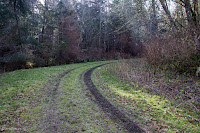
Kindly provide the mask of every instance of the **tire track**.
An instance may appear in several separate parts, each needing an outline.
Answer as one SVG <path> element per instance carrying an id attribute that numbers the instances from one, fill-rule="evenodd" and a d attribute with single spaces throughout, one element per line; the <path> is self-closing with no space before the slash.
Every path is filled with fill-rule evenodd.
<path id="1" fill-rule="evenodd" d="M 43 109 L 42 114 L 40 120 L 41 124 L 36 124 L 39 126 L 37 127 L 39 131 L 50 133 L 49 132 L 55 133 L 59 132 L 59 125 L 62 124 L 62 121 L 60 121 L 59 114 L 60 113 L 57 108 L 57 102 L 60 100 L 56 98 L 58 93 L 57 90 L 59 89 L 60 85 L 62 79 L 71 72 L 77 69 L 88 66 L 89 65 L 84 65 L 82 66 L 71 69 L 68 70 L 61 73 L 54 78 L 47 81 L 48 82 L 44 85 L 44 89 L 43 95 L 42 93 L 40 97 L 45 101 L 42 101 L 42 107 L 45 106 Z M 96 64 L 95 62 L 94 64 Z M 40 103 L 41 105 L 41 102 Z"/>
<path id="2" fill-rule="evenodd" d="M 91 75 L 93 71 L 97 68 L 107 64 L 103 64 L 103 65 L 101 65 L 94 67 L 86 72 L 84 75 L 84 81 L 87 87 L 87 88 L 92 94 L 95 98 L 97 102 L 98 105 L 102 107 L 105 111 L 111 114 L 111 117 L 112 119 L 120 124 L 122 123 L 125 129 L 130 132 L 132 133 L 134 132 L 141 133 L 146 132 L 142 129 L 136 124 L 127 117 L 126 117 L 124 113 L 123 113 L 116 107 L 111 104 L 99 91 L 93 83 L 91 79 Z"/>
<path id="3" fill-rule="evenodd" d="M 58 116 L 57 106 L 56 103 L 57 99 L 56 94 L 57 96 L 57 91 L 59 88 L 62 78 L 63 78 L 67 75 L 72 71 L 76 69 L 81 68 L 79 67 L 77 68 L 71 69 L 64 72 L 63 72 L 54 78 L 48 81 L 46 85 L 45 86 L 46 93 L 45 102 L 48 106 L 47 107 L 45 111 L 44 109 L 43 116 L 44 116 L 42 120 L 42 124 L 40 128 L 43 132 L 50 132 L 54 133 L 58 132 L 59 117 Z"/>

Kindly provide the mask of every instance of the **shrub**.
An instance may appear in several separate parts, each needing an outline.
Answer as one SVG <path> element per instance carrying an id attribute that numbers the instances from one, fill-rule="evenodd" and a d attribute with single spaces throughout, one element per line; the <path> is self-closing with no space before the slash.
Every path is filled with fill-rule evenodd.
<path id="1" fill-rule="evenodd" d="M 41 67 L 46 66 L 45 60 L 39 57 L 35 57 L 33 60 L 34 64 L 34 67 Z"/>
<path id="2" fill-rule="evenodd" d="M 115 59 L 116 60 L 120 60 L 121 57 L 120 56 L 116 56 Z"/>
<path id="3" fill-rule="evenodd" d="M 32 59 L 25 54 L 23 53 L 16 53 L 14 54 L 13 54 L 9 56 L 4 58 L 1 63 L 3 64 L 5 71 L 10 71 L 18 69 L 22 69 L 27 68 L 27 67 L 26 63 Z"/>
<path id="4" fill-rule="evenodd" d="M 179 34 L 178 39 L 176 35 L 167 35 L 163 38 L 162 39 L 158 38 L 154 38 L 144 45 L 144 56 L 146 57 L 147 61 L 150 65 L 150 66 L 162 68 L 172 69 L 178 72 L 183 73 L 191 73 L 195 74 L 195 72 L 198 66 L 200 66 L 200 57 L 193 53 L 195 53 L 194 45 L 191 37 Z"/>
<path id="5" fill-rule="evenodd" d="M 106 58 L 102 58 L 97 61 L 106 61 L 107 59 Z"/>
<path id="6" fill-rule="evenodd" d="M 95 61 L 99 60 L 103 58 L 105 54 L 103 51 L 103 49 L 99 48 L 95 48 L 91 47 L 86 50 L 88 51 L 85 51 L 86 54 L 89 59 L 89 61 Z"/>
<path id="7" fill-rule="evenodd" d="M 76 58 L 78 59 L 74 59 L 73 62 L 74 63 L 86 63 L 88 61 L 86 59 L 80 58 Z"/>
<path id="8" fill-rule="evenodd" d="M 117 60 L 122 59 L 130 59 L 131 57 L 131 55 L 127 53 L 124 53 L 115 51 L 111 51 L 106 53 L 105 52 L 105 57 L 108 59 L 113 59 Z"/>

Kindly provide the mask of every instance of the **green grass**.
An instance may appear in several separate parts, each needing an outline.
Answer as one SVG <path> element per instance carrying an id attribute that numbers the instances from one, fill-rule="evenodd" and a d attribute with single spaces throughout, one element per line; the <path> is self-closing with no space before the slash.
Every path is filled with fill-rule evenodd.
<path id="1" fill-rule="evenodd" d="M 82 75 L 85 70 L 94 66 L 96 65 L 92 65 L 90 66 L 84 67 L 77 70 L 76 70 L 66 77 L 63 83 L 61 90 L 60 89 L 58 99 L 61 99 L 60 100 L 57 105 L 60 112 L 64 111 L 65 113 L 60 114 L 59 118 L 67 118 L 68 122 L 63 123 L 63 126 L 61 132 L 65 130 L 65 127 L 68 127 L 66 132 L 73 132 L 77 131 L 86 132 L 90 132 L 94 133 L 99 132 L 120 132 L 116 125 L 109 118 L 106 114 L 102 112 L 100 108 L 90 99 L 94 99 L 93 98 L 89 91 L 86 90 L 83 82 L 79 82 L 84 80 L 83 79 Z"/>
<path id="2" fill-rule="evenodd" d="M 27 112 L 35 102 L 37 98 L 39 91 L 43 88 L 44 84 L 48 81 L 48 79 L 53 77 L 65 70 L 79 66 L 79 64 L 77 65 L 70 65 L 54 67 L 39 68 L 35 69 L 25 70 L 20 70 L 4 74 L 0 76 L 0 121 L 1 129 L 4 130 L 11 128 L 9 127 L 22 128 L 21 117 L 22 114 Z"/>
<path id="3" fill-rule="evenodd" d="M 125 132 L 120 125 L 118 125 L 111 120 L 108 114 L 104 113 L 97 105 L 94 98 L 86 88 L 83 82 L 83 75 L 85 71 L 95 66 L 110 62 L 103 62 L 87 63 L 66 65 L 50 67 L 16 71 L 4 74 L 0 76 L 0 131 L 9 132 L 25 131 L 30 132 L 49 132 L 53 126 L 57 127 L 59 132 Z M 177 108 L 173 102 L 168 100 L 163 97 L 149 93 L 148 90 L 141 88 L 136 84 L 132 84 L 113 77 L 110 74 L 108 64 L 106 66 L 96 69 L 92 76 L 93 80 L 100 91 L 111 103 L 127 114 L 128 117 L 145 129 L 154 132 L 192 132 L 196 133 L 200 132 L 200 124 L 194 119 L 199 119 L 199 116 L 181 107 Z M 47 81 L 53 78 L 63 72 L 73 68 L 78 68 L 70 73 L 62 79 L 58 90 L 55 97 L 51 97 L 47 92 L 49 91 L 47 87 L 45 88 Z M 55 114 L 51 114 L 51 108 L 54 108 Z M 48 115 L 52 115 L 50 120 Z"/>
<path id="4" fill-rule="evenodd" d="M 33 69 L 25 70 L 20 70 L 4 74 L 0 76 L 0 131 L 9 132 L 25 131 L 30 132 L 47 132 L 52 127 L 45 122 L 50 111 L 49 111 L 51 104 L 46 101 L 50 100 L 48 94 L 46 94 L 45 85 L 49 79 L 53 78 L 64 71 L 68 70 L 73 68 L 80 67 L 72 72 L 64 78 L 62 80 L 60 86 L 58 91 L 57 89 L 56 99 L 54 105 L 56 109 L 56 117 L 63 123 L 56 123 L 60 125 L 53 124 L 57 126 L 59 131 L 72 132 L 78 131 L 85 132 L 104 132 L 108 131 L 113 132 L 125 132 L 122 130 L 120 131 L 121 127 L 113 122 L 93 101 L 92 95 L 85 88 L 82 75 L 86 70 L 92 67 L 102 64 L 107 62 L 96 62 L 94 63 L 87 63 L 67 65 Z"/>
<path id="5" fill-rule="evenodd" d="M 115 78 L 110 74 L 108 65 L 106 67 L 96 70 L 93 76 L 93 80 L 98 87 L 100 91 L 110 102 L 116 106 L 121 110 L 127 113 L 132 120 L 139 123 L 143 127 L 148 130 L 155 132 L 159 131 L 160 132 L 191 132 L 195 133 L 200 132 L 200 123 L 194 119 L 199 119 L 198 115 L 187 110 L 183 108 L 176 108 L 172 102 L 160 96 L 151 94 L 145 89 L 141 88 L 136 84 L 131 84 L 130 82 L 126 82 L 122 80 Z"/>

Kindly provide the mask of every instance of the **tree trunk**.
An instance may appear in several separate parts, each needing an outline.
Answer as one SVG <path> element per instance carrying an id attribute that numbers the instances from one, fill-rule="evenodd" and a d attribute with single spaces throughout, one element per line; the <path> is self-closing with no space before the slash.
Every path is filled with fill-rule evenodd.
<path id="1" fill-rule="evenodd" d="M 102 28 L 101 22 L 102 24 L 101 19 L 102 19 L 101 8 L 101 3 L 99 3 L 98 7 L 99 5 L 99 16 L 100 14 L 99 18 L 100 16 L 99 27 L 99 41 L 98 45 L 99 49 L 101 45 L 101 34 L 102 30 L 101 32 Z"/>
<path id="2" fill-rule="evenodd" d="M 15 0 L 14 3 L 14 12 L 16 23 L 16 31 L 18 44 L 16 45 L 21 45 L 21 36 L 19 26 L 19 19 L 17 13 L 17 0 Z"/>
<path id="3" fill-rule="evenodd" d="M 152 19 L 153 23 L 152 21 L 152 27 L 151 31 L 153 35 L 156 35 L 157 34 L 158 26 L 157 20 L 156 15 L 157 17 L 156 12 L 156 5 L 155 0 L 152 0 L 152 4 L 153 14 L 152 18 L 153 16 L 153 21 Z"/>
<path id="4" fill-rule="evenodd" d="M 200 55 L 200 50 L 199 46 L 200 48 L 199 44 L 200 46 L 199 39 L 199 28 L 197 16 L 195 12 L 195 8 L 198 6 L 194 6 L 194 10 L 193 10 L 189 0 L 184 0 L 185 8 L 186 13 L 189 27 L 191 35 L 193 36 L 193 38 L 195 45 L 196 54 L 199 55 Z M 193 2 L 198 2 L 195 0 L 194 0 Z M 192 3 L 194 4 L 196 3 Z"/>
<path id="5" fill-rule="evenodd" d="M 172 19 L 171 14 L 169 10 L 167 5 L 166 0 L 159 0 L 167 16 L 170 21 L 171 25 L 176 28 L 177 28 L 176 25 L 175 21 Z"/>
<path id="6" fill-rule="evenodd" d="M 197 55 L 200 56 L 200 44 L 199 40 L 200 36 L 198 34 L 194 33 L 194 36 L 195 48 Z"/>

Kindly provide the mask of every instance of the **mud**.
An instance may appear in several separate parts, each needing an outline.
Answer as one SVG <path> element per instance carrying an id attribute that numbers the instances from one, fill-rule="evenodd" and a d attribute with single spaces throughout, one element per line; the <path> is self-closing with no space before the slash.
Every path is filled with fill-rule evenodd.
<path id="1" fill-rule="evenodd" d="M 128 132 L 135 133 L 141 133 L 146 132 L 142 129 L 136 124 L 132 121 L 122 112 L 116 107 L 111 104 L 99 91 L 95 86 L 92 81 L 91 79 L 91 75 L 94 70 L 99 67 L 103 66 L 104 65 L 100 65 L 95 67 L 94 67 L 86 72 L 84 75 L 84 81 L 87 87 L 87 88 L 95 98 L 96 99 L 96 103 L 105 111 L 110 114 L 111 118 L 112 119 L 116 122 L 120 124 L 123 124 L 123 126 Z"/>

